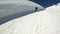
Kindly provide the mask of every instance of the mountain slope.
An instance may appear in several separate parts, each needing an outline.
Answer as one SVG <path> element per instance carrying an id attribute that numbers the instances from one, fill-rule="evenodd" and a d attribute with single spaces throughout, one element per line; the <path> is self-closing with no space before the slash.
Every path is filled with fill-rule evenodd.
<path id="1" fill-rule="evenodd" d="M 0 32 L 1 30 L 0 34 L 60 34 L 60 6 L 54 6 L 56 5 L 46 8 L 46 10 L 36 12 L 25 16 L 21 17 L 15 19 L 5 23 L 5 24 L 0 25 Z"/>
<path id="2" fill-rule="evenodd" d="M 37 11 L 40 11 L 43 10 L 44 8 L 41 6 L 35 3 L 30 1 L 8 1 L 8 2 L 7 1 L 4 1 L 4 2 L 0 2 L 0 24 L 6 23 L 5 22 L 9 21 L 16 18 L 21 17 L 23 16 Z M 36 7 L 39 8 L 36 10 Z M 36 10 L 36 11 L 35 11 Z"/>

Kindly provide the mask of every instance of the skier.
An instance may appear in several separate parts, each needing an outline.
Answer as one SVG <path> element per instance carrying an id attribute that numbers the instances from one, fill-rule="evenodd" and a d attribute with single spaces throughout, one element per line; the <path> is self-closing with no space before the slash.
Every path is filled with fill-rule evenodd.
<path id="1" fill-rule="evenodd" d="M 36 12 L 38 9 L 38 7 L 36 7 L 35 10 Z"/>

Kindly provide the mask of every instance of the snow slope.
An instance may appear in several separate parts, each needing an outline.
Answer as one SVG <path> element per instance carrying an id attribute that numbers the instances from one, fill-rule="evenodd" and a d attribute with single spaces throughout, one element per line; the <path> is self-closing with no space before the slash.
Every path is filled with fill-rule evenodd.
<path id="1" fill-rule="evenodd" d="M 0 25 L 0 34 L 60 34 L 60 6 L 54 6 L 56 5 L 46 8 L 46 10 L 36 12 L 22 17 L 17 18 L 5 23 L 5 24 Z"/>
<path id="2" fill-rule="evenodd" d="M 0 0 L 1 1 L 29 1 L 27 0 Z"/>
<path id="3" fill-rule="evenodd" d="M 57 6 L 60 6 L 60 3 L 58 3 Z"/>
<path id="4" fill-rule="evenodd" d="M 33 2 L 29 1 L 7 1 L 9 2 L 5 1 L 3 1 L 1 2 L 0 0 L 0 24 L 2 24 L 10 20 L 23 16 L 31 13 L 36 12 L 35 9 L 37 7 L 38 7 L 37 11 L 39 11 L 45 9 L 41 6 Z"/>

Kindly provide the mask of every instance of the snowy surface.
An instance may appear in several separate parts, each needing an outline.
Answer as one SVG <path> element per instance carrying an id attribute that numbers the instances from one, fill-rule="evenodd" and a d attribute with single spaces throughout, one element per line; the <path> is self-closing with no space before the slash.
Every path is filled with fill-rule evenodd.
<path id="1" fill-rule="evenodd" d="M 60 6 L 60 3 L 58 3 L 57 6 Z"/>
<path id="2" fill-rule="evenodd" d="M 29 1 L 27 0 L 0 0 L 1 1 Z"/>
<path id="3" fill-rule="evenodd" d="M 28 14 L 35 12 L 37 12 L 35 11 L 36 9 L 34 8 L 38 7 L 37 11 L 38 11 L 45 9 L 41 6 L 33 2 L 29 1 L 7 1 L 9 2 L 5 1 L 1 1 L 3 2 L 0 2 L 0 24 L 4 23 L 15 18 L 17 18 L 25 15 Z"/>
<path id="4" fill-rule="evenodd" d="M 41 11 L 30 14 L 22 17 L 17 18 L 5 23 L 5 24 L 0 25 L 0 34 L 60 34 L 60 6 L 54 6 L 56 5 L 46 8 L 46 10 Z"/>

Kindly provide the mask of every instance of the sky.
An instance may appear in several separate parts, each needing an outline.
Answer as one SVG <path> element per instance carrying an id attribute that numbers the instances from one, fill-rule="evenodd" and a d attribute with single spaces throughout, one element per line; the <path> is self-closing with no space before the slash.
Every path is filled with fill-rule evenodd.
<path id="1" fill-rule="evenodd" d="M 41 5 L 46 8 L 46 7 L 53 6 L 51 5 L 56 4 L 60 2 L 60 0 L 30 0 L 37 3 Z"/>

